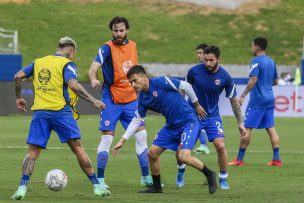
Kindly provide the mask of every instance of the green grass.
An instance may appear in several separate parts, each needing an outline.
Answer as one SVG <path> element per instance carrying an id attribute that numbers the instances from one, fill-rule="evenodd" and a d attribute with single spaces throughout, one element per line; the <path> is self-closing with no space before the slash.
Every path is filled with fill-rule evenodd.
<path id="1" fill-rule="evenodd" d="M 248 166 L 242 167 L 229 167 L 229 182 L 232 189 L 225 191 L 218 190 L 214 195 L 208 195 L 207 186 L 202 185 L 202 174 L 187 166 L 186 179 L 186 186 L 182 189 L 175 189 L 176 163 L 174 153 L 169 151 L 164 153 L 161 157 L 161 170 L 162 180 L 165 185 L 164 194 L 138 194 L 140 175 L 134 148 L 134 142 L 133 137 L 125 146 L 119 157 L 115 158 L 110 156 L 106 173 L 106 181 L 110 188 L 112 195 L 106 198 L 94 197 L 90 183 L 81 171 L 75 158 L 66 146 L 60 143 L 56 135 L 52 134 L 47 150 L 44 150 L 36 163 L 35 170 L 28 187 L 29 191 L 23 202 L 42 202 L 46 203 L 53 202 L 125 202 L 133 203 L 138 202 L 239 202 L 303 202 L 304 191 L 303 186 L 303 169 L 304 165 L 303 156 L 303 119 L 281 118 L 276 120 L 277 130 L 281 139 L 281 156 L 285 166 L 281 168 L 265 166 L 272 157 L 272 153 L 268 136 L 264 131 L 254 131 L 252 143 L 246 155 L 245 160 Z M 11 202 L 10 197 L 17 188 L 21 172 L 21 164 L 27 150 L 25 142 L 31 117 L 22 116 L 11 116 L 9 117 L 0 117 L 1 140 L 0 149 L 0 159 L 2 163 L 0 170 L 0 202 Z M 83 136 L 83 143 L 94 164 L 96 163 L 96 148 L 101 136 L 97 130 L 98 122 L 98 116 L 82 116 L 79 123 Z M 67 187 L 62 192 L 51 192 L 44 184 L 44 178 L 47 172 L 55 168 L 63 169 L 67 174 L 69 179 Z M 226 137 L 226 144 L 230 159 L 235 158 L 239 140 L 235 120 L 231 118 L 222 118 Z M 154 136 L 163 124 L 164 118 L 157 116 L 149 116 L 146 121 L 150 145 Z M 218 170 L 216 154 L 210 143 L 211 155 L 196 155 L 212 169 Z M 119 124 L 116 134 L 115 143 L 123 132 Z"/>
<path id="2" fill-rule="evenodd" d="M 189 63 L 193 63 L 197 61 L 194 54 L 194 50 L 197 44 L 204 42 L 218 45 L 222 51 L 222 63 L 229 64 L 247 64 L 251 57 L 249 46 L 252 39 L 257 36 L 266 36 L 269 40 L 269 54 L 274 57 L 278 64 L 298 64 L 301 55 L 302 39 L 304 31 L 304 12 L 303 8 L 304 4 L 303 0 L 282 0 L 280 4 L 270 8 L 266 8 L 255 14 L 242 16 L 234 14 L 214 13 L 205 17 L 197 12 L 175 16 L 174 11 L 167 12 L 166 4 L 159 3 L 151 9 L 146 6 L 144 1 L 115 1 L 105 0 L 101 2 L 83 4 L 52 0 L 42 1 L 34 0 L 29 4 L 22 5 L 10 4 L 0 4 L 0 26 L 7 29 L 18 29 L 20 36 L 20 50 L 24 57 L 23 66 L 31 63 L 34 58 L 43 56 L 54 52 L 59 38 L 66 35 L 73 37 L 78 42 L 78 53 L 75 60 L 79 67 L 79 76 L 81 80 L 87 80 L 87 71 L 91 62 L 95 58 L 99 46 L 111 38 L 111 33 L 107 27 L 109 21 L 116 15 L 126 16 L 130 22 L 129 38 L 138 43 L 139 62 Z"/>

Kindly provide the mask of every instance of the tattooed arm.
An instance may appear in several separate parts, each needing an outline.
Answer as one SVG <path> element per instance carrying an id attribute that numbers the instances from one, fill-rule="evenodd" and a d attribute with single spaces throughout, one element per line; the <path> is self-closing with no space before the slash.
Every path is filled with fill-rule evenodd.
<path id="1" fill-rule="evenodd" d="M 24 72 L 25 71 L 20 70 L 20 71 L 16 73 L 14 77 L 15 85 L 16 104 L 17 108 L 22 111 L 27 111 L 27 105 L 26 101 L 22 98 L 22 82 L 23 80 L 26 76 Z"/>
<path id="2" fill-rule="evenodd" d="M 91 103 L 97 108 L 100 110 L 103 110 L 105 108 L 105 104 L 101 101 L 96 99 L 90 94 L 86 91 L 84 87 L 75 79 L 70 79 L 67 83 L 69 88 L 79 97 Z"/>
<path id="3" fill-rule="evenodd" d="M 241 137 L 246 135 L 246 130 L 243 124 L 243 117 L 241 111 L 240 105 L 237 99 L 235 98 L 237 97 L 232 97 L 230 100 L 232 109 L 236 118 L 236 119 L 238 123 L 239 129 L 241 136 Z"/>

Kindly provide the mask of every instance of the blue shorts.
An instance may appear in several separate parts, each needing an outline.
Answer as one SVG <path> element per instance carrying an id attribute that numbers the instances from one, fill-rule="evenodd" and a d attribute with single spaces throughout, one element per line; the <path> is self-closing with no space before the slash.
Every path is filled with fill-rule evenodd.
<path id="1" fill-rule="evenodd" d="M 196 142 L 197 137 L 199 129 L 199 127 L 198 123 L 188 123 L 183 126 L 179 128 L 173 129 L 166 126 L 163 127 L 158 133 L 155 137 L 154 142 L 153 140 L 153 145 L 155 145 L 165 149 L 169 149 L 175 151 L 177 151 L 177 149 L 188 149 L 192 151 Z"/>
<path id="2" fill-rule="evenodd" d="M 27 144 L 31 144 L 40 146 L 42 148 L 46 148 L 52 129 L 53 130 L 57 133 L 61 142 L 61 143 L 65 143 L 71 139 L 80 139 L 80 131 L 77 124 L 76 120 L 72 117 L 65 117 L 63 118 L 40 118 L 32 120 L 31 123 L 29 132 L 27 140 Z"/>
<path id="3" fill-rule="evenodd" d="M 133 118 L 137 116 L 138 102 L 137 100 L 134 101 L 130 103 L 124 104 L 114 104 L 112 100 L 113 99 L 104 99 L 103 102 L 105 103 L 106 107 L 100 114 L 100 123 L 99 130 L 102 131 L 115 131 L 116 125 L 119 119 L 124 129 L 126 129 L 132 120 Z M 140 126 L 144 126 L 144 122 L 142 122 Z"/>
<path id="4" fill-rule="evenodd" d="M 199 123 L 200 125 L 200 129 L 204 129 L 206 132 L 209 142 L 211 142 L 216 138 L 221 138 L 225 137 L 222 125 L 222 121 L 220 117 L 221 116 L 211 116 L 213 117 L 208 117 L 201 119 Z M 200 135 L 200 132 L 199 133 Z"/>
<path id="5" fill-rule="evenodd" d="M 260 108 L 250 107 L 248 106 L 246 110 L 244 121 L 244 126 L 247 128 L 253 128 L 260 129 L 269 128 L 273 128 L 274 126 L 274 109 L 273 107 L 269 108 Z"/>

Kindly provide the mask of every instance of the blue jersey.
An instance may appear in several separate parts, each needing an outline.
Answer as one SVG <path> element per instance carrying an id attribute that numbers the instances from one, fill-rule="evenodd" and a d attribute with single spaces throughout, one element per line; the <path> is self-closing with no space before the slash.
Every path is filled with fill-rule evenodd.
<path id="1" fill-rule="evenodd" d="M 197 116 L 194 110 L 187 102 L 184 98 L 179 92 L 178 89 L 180 85 L 180 81 L 172 78 L 164 77 L 157 77 L 149 79 L 149 89 L 147 92 L 141 91 L 139 96 L 138 107 L 138 112 L 141 117 L 145 117 L 148 109 L 162 114 L 166 119 L 166 126 L 173 128 L 177 128 L 189 122 L 198 122 Z"/>
<path id="2" fill-rule="evenodd" d="M 220 95 L 225 88 L 226 97 L 231 98 L 236 96 L 236 88 L 233 80 L 226 70 L 220 66 L 216 73 L 212 73 L 207 70 L 204 64 L 199 64 L 189 69 L 187 76 L 187 80 L 192 86 L 198 98 L 200 105 L 204 108 L 207 113 L 207 117 L 215 116 L 219 116 L 219 109 L 218 104 Z"/>
<path id="3" fill-rule="evenodd" d="M 58 118 L 63 117 L 67 115 L 72 115 L 71 107 L 67 104 L 63 109 L 58 111 L 42 110 L 38 110 L 33 112 L 33 120 L 37 118 Z M 71 63 L 66 64 L 63 71 L 63 75 L 65 83 L 64 90 L 64 96 L 67 103 L 71 101 L 70 100 L 68 93 L 67 86 L 67 82 L 71 79 L 77 79 L 77 68 L 75 63 L 73 62 L 69 62 Z M 33 75 L 34 66 L 34 63 L 31 64 L 23 68 L 23 72 L 25 73 L 27 79 Z M 60 56 L 62 55 L 57 54 L 53 55 Z"/>
<path id="4" fill-rule="evenodd" d="M 95 58 L 95 62 L 97 62 L 101 64 L 102 66 L 102 71 L 104 82 L 102 89 L 102 98 L 107 99 L 112 99 L 111 93 L 110 91 L 110 87 L 113 83 L 114 81 L 114 70 L 112 58 L 111 53 L 111 49 L 109 45 L 105 44 L 104 44 L 99 48 L 98 53 Z M 128 43 L 128 42 L 127 38 L 124 43 L 124 44 Z"/>
<path id="5" fill-rule="evenodd" d="M 249 76 L 250 77 L 254 76 L 257 77 L 257 82 L 253 89 L 251 90 L 250 94 L 250 98 L 248 106 L 261 108 L 265 108 L 274 107 L 274 96 L 272 88 L 274 80 L 277 80 L 278 78 L 276 67 L 276 65 L 273 60 L 269 56 L 265 55 L 261 55 L 256 57 L 251 61 L 251 67 L 250 71 Z"/>

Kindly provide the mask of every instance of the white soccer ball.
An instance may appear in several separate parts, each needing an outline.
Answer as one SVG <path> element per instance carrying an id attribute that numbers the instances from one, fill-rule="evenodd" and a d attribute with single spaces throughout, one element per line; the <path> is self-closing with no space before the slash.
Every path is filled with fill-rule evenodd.
<path id="1" fill-rule="evenodd" d="M 58 169 L 54 169 L 50 171 L 49 171 L 46 176 L 45 179 L 45 183 L 50 190 L 55 191 L 59 191 L 66 187 L 68 179 L 67 180 L 67 176 L 62 170 Z"/>

